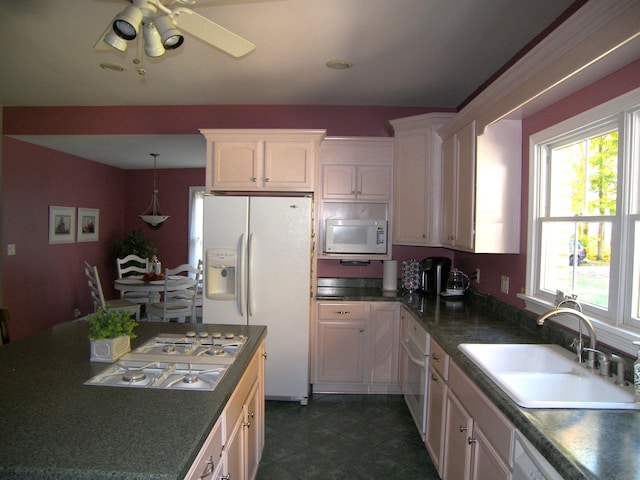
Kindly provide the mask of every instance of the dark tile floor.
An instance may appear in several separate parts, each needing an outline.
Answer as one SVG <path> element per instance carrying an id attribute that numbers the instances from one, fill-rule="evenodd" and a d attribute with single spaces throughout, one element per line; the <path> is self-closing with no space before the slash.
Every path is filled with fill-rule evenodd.
<path id="1" fill-rule="evenodd" d="M 267 401 L 265 419 L 265 447 L 257 476 L 258 480 L 320 479 L 325 480 L 371 480 L 382 479 L 435 480 L 439 478 L 401 395 L 316 395 L 311 396 L 307 407 L 295 402 Z"/>

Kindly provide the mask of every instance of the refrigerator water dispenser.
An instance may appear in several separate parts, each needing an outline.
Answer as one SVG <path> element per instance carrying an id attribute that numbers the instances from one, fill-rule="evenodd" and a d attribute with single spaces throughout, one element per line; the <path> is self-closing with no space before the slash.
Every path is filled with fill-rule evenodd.
<path id="1" fill-rule="evenodd" d="M 236 272 L 237 250 L 226 248 L 213 248 L 206 251 L 206 297 L 213 300 L 233 300 L 237 297 L 236 290 Z"/>

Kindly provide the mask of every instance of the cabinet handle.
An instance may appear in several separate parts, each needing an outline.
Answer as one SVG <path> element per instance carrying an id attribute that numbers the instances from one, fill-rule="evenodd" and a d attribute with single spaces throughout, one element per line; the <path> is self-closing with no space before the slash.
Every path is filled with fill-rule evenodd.
<path id="1" fill-rule="evenodd" d="M 363 333 L 364 331 L 364 329 L 362 328 L 358 330 L 360 331 L 358 332 Z"/>
<path id="2" fill-rule="evenodd" d="M 270 182 L 270 178 L 268 177 L 266 177 L 265 180 L 265 182 Z"/>
<path id="3" fill-rule="evenodd" d="M 427 235 L 423 233 L 422 236 L 422 238 L 427 238 Z"/>
<path id="4" fill-rule="evenodd" d="M 204 479 L 210 476 L 213 472 L 215 468 L 215 464 L 213 458 L 213 456 L 210 456 L 209 461 L 208 459 L 206 468 L 200 476 L 199 479 Z"/>
<path id="5" fill-rule="evenodd" d="M 350 314 L 350 311 L 335 311 L 334 313 L 338 314 L 339 315 L 346 315 Z"/>
<path id="6" fill-rule="evenodd" d="M 245 422 L 247 423 L 243 423 L 243 427 L 250 428 L 251 426 L 251 422 Z"/>
<path id="7" fill-rule="evenodd" d="M 228 475 L 225 475 L 219 478 L 222 480 L 230 480 L 231 476 L 230 478 L 230 474 L 226 474 Z"/>
<path id="8" fill-rule="evenodd" d="M 460 425 L 459 427 L 459 431 L 461 432 L 465 432 L 468 431 L 468 427 L 466 426 Z"/>
<path id="9" fill-rule="evenodd" d="M 440 358 L 435 354 L 432 354 L 431 356 L 432 360 L 436 362 L 440 362 Z"/>
<path id="10" fill-rule="evenodd" d="M 467 441 L 469 445 L 473 445 L 473 444 L 477 443 L 477 439 L 470 437 L 468 437 Z"/>
<path id="11" fill-rule="evenodd" d="M 437 383 L 439 382 L 439 381 L 438 377 L 434 374 L 432 374 L 431 379 L 433 381 Z"/>
<path id="12" fill-rule="evenodd" d="M 257 182 L 257 178 L 255 177 L 251 177 L 251 181 L 253 182 Z"/>

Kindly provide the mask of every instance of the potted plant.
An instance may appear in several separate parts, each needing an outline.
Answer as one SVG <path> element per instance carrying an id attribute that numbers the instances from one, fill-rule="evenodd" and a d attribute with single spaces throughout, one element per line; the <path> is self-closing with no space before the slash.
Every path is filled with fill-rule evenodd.
<path id="1" fill-rule="evenodd" d="M 134 254 L 142 258 L 150 258 L 158 251 L 151 241 L 143 239 L 142 234 L 142 229 L 133 230 L 128 234 L 121 238 L 118 238 L 114 240 L 111 246 L 111 252 L 114 258 L 123 258 L 130 254 Z"/>
<path id="2" fill-rule="evenodd" d="M 90 361 L 111 363 L 115 361 L 123 355 L 131 350 L 130 345 L 130 339 L 136 336 L 133 331 L 138 324 L 133 318 L 130 311 L 114 309 L 100 309 L 95 313 L 88 316 L 86 320 L 90 328 L 89 332 L 90 346 Z"/>

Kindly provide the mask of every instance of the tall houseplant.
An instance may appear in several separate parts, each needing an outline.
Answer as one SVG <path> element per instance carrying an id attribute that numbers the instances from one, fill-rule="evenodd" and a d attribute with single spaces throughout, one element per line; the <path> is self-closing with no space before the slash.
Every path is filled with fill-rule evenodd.
<path id="1" fill-rule="evenodd" d="M 123 355 L 131 350 L 130 345 L 130 339 L 136 336 L 133 331 L 138 324 L 132 317 L 131 312 L 126 310 L 110 309 L 99 309 L 97 312 L 87 317 L 86 321 L 89 325 L 89 335 L 91 350 L 90 360 L 97 362 L 113 362 Z"/>

